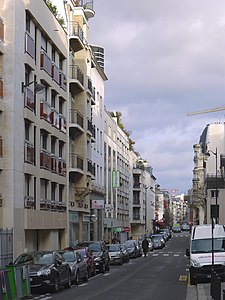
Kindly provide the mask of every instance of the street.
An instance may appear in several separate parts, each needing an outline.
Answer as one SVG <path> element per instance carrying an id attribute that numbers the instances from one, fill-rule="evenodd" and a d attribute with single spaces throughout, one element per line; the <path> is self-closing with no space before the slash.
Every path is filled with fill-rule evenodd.
<path id="1" fill-rule="evenodd" d="M 151 299 L 169 300 L 180 299 L 178 300 L 186 299 L 188 279 L 188 261 L 185 255 L 185 251 L 189 243 L 189 233 L 184 232 L 182 233 L 177 233 L 166 243 L 166 247 L 161 250 L 156 250 L 150 252 L 146 258 L 143 256 L 139 258 L 130 260 L 129 264 L 123 264 L 123 266 L 111 266 L 110 272 L 103 274 L 99 274 L 92 278 L 86 283 L 82 283 L 78 286 L 72 286 L 69 290 L 61 289 L 59 293 L 33 294 L 33 299 L 40 299 L 45 300 L 49 299 L 62 300 L 60 299 L 69 300 L 73 299 L 80 300 L 89 300 L 105 299 L 109 300 L 136 299 L 146 300 Z"/>

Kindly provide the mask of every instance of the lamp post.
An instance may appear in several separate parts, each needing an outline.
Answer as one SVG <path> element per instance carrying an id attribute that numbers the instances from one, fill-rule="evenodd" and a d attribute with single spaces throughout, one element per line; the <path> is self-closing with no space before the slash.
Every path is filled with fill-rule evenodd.
<path id="1" fill-rule="evenodd" d="M 215 152 L 211 150 L 207 150 L 209 151 L 204 155 L 209 156 L 211 152 L 214 156 L 215 154 L 216 160 L 216 170 L 215 177 L 216 175 L 215 180 L 215 190 L 216 194 L 215 196 L 216 200 L 215 211 L 215 223 L 218 224 L 218 216 L 219 218 L 218 213 L 218 184 L 217 180 L 218 182 L 217 170 L 218 158 L 217 147 Z M 211 211 L 211 217 L 213 220 L 213 215 Z"/>

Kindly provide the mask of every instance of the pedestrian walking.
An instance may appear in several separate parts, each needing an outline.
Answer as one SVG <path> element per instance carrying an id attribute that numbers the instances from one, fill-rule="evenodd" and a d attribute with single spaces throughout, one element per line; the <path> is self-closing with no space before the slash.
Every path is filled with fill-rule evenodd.
<path id="1" fill-rule="evenodd" d="M 144 254 L 145 258 L 146 256 L 146 255 L 149 249 L 149 243 L 146 237 L 146 235 L 144 239 L 142 242 L 142 247 Z"/>

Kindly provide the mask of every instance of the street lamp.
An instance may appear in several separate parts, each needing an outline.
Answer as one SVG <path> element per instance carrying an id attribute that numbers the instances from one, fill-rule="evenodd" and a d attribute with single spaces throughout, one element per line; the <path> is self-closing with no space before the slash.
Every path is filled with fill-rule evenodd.
<path id="1" fill-rule="evenodd" d="M 34 84 L 34 91 L 36 94 L 41 93 L 42 93 L 42 92 L 44 89 L 44 85 L 40 83 L 38 83 L 34 80 L 35 81 L 32 81 L 26 84 L 23 82 L 22 83 L 22 93 L 23 93 L 25 88 L 31 86 L 29 85 Z"/>
<path id="2" fill-rule="evenodd" d="M 211 152 L 214 156 L 215 154 L 216 160 L 216 171 L 215 176 L 216 176 L 215 180 L 216 178 L 215 182 L 216 192 L 215 190 L 216 194 L 216 204 L 215 209 L 216 207 L 215 212 L 216 210 L 215 215 L 215 220 L 217 225 L 218 223 L 218 216 L 219 218 L 218 213 L 218 188 L 217 179 L 218 181 L 217 174 L 217 157 L 218 159 L 217 151 L 217 147 L 215 152 L 211 150 L 208 150 L 206 154 L 205 155 L 209 157 Z M 211 210 L 211 217 L 213 220 L 213 215 Z"/>

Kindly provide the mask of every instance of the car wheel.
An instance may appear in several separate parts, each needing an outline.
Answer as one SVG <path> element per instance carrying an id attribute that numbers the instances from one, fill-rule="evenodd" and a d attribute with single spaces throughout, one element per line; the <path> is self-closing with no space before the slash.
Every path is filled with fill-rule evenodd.
<path id="1" fill-rule="evenodd" d="M 75 284 L 78 285 L 79 285 L 80 281 L 80 275 L 78 270 L 75 277 Z"/>
<path id="2" fill-rule="evenodd" d="M 197 280 L 190 274 L 190 285 L 196 285 L 197 284 Z"/>
<path id="3" fill-rule="evenodd" d="M 69 273 L 68 277 L 68 281 L 65 286 L 66 288 L 70 288 L 71 286 L 71 274 Z"/>
<path id="4" fill-rule="evenodd" d="M 57 275 L 54 280 L 53 288 L 54 292 L 58 292 L 60 289 L 60 285 L 59 276 Z"/>

